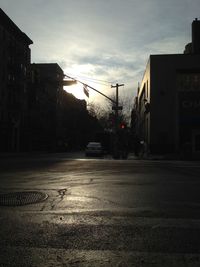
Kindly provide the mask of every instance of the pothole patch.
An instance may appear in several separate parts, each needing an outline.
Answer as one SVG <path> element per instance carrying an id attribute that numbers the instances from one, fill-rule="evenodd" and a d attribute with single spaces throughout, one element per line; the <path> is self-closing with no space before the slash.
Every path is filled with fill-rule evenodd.
<path id="1" fill-rule="evenodd" d="M 20 206 L 37 203 L 41 202 L 47 199 L 48 197 L 48 195 L 47 194 L 43 192 L 33 191 L 23 191 L 21 192 L 15 192 L 0 194 L 0 206 Z"/>

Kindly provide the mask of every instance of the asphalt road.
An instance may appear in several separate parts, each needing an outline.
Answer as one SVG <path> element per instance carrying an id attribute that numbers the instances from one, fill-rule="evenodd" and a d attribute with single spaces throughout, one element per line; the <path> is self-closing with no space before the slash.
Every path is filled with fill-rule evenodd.
<path id="1" fill-rule="evenodd" d="M 54 266 L 160 266 L 165 267 L 178 266 L 200 266 L 200 166 L 199 162 L 138 160 L 131 158 L 127 160 L 113 160 L 108 157 L 99 159 L 86 159 L 82 156 L 78 155 L 53 154 L 53 155 L 24 156 L 12 158 L 0 157 L 0 177 L 1 182 L 0 195 L 13 192 L 41 192 L 49 195 L 46 200 L 32 204 L 20 206 L 0 206 L 0 266 L 27 266 L 49 267 Z"/>

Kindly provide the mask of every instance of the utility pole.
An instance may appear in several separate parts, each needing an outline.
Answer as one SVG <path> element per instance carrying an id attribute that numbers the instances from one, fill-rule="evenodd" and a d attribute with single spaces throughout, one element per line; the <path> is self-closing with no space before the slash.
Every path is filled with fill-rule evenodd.
<path id="1" fill-rule="evenodd" d="M 116 88 L 116 93 L 115 106 L 112 107 L 113 110 L 115 110 L 115 128 L 114 145 L 114 150 L 113 154 L 114 154 L 113 156 L 117 158 L 119 157 L 119 138 L 118 134 L 119 122 L 119 115 L 118 111 L 121 110 L 122 110 L 122 106 L 119 106 L 119 88 L 120 86 L 124 86 L 124 84 L 118 84 L 118 82 L 115 86 L 111 85 L 111 88 Z"/>
<path id="2" fill-rule="evenodd" d="M 66 77 L 71 79 L 73 81 L 67 82 L 66 81 L 66 85 L 70 85 L 70 83 L 74 83 L 77 82 L 81 83 L 84 87 L 85 88 L 87 87 L 95 91 L 111 101 L 113 103 L 112 110 L 116 111 L 115 112 L 115 126 L 114 137 L 113 152 L 113 156 L 114 158 L 118 158 L 120 157 L 119 144 L 119 115 L 118 111 L 123 109 L 123 107 L 121 106 L 119 106 L 119 87 L 124 86 L 124 84 L 121 84 L 111 85 L 111 88 L 116 88 L 116 98 L 114 99 L 111 98 L 94 88 L 78 80 L 67 75 L 63 75 Z M 89 96 L 88 93 L 87 96 Z"/>
<path id="3" fill-rule="evenodd" d="M 115 110 L 115 129 L 116 133 L 119 125 L 118 124 L 119 121 L 118 116 L 119 118 L 118 113 L 119 115 L 118 111 L 121 110 L 122 110 L 122 106 L 119 106 L 119 88 L 120 86 L 124 86 L 124 84 L 118 84 L 118 82 L 115 86 L 111 85 L 111 88 L 116 88 L 116 92 L 115 107 L 114 105 L 112 109 Z"/>

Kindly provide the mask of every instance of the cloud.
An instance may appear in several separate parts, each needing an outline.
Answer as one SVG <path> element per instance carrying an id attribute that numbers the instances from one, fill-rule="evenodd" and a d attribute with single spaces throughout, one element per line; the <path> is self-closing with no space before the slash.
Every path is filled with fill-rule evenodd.
<path id="1" fill-rule="evenodd" d="M 156 0 L 55 0 L 20 0 L 16 1 L 10 0 L 0 0 L 1 7 L 19 27 L 23 31 L 32 39 L 34 43 L 31 47 L 32 55 L 32 62 L 57 62 L 64 70 L 80 76 L 86 76 L 107 81 L 125 83 L 126 85 L 123 90 L 129 90 L 130 94 L 135 94 L 137 87 L 137 83 L 141 80 L 150 54 L 175 53 L 182 53 L 186 43 L 190 42 L 191 38 L 191 23 L 194 18 L 199 16 L 200 12 L 199 0 L 170 0 L 166 1 Z M 107 91 L 111 90 L 109 86 L 105 87 L 95 84 L 98 88 Z"/>

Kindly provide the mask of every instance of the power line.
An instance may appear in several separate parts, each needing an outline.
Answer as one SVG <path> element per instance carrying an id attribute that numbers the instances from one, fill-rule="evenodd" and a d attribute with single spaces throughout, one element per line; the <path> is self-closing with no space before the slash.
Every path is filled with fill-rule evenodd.
<path id="1" fill-rule="evenodd" d="M 108 85 L 109 83 L 109 85 L 113 83 L 113 82 L 103 80 L 99 79 L 92 78 L 80 75 L 76 75 L 76 77 L 83 79 L 87 81 L 93 81 L 94 83 Z M 70 73 L 69 75 L 71 76 Z"/>
<path id="2" fill-rule="evenodd" d="M 113 103 L 114 103 L 115 105 L 116 101 L 106 95 L 93 87 L 77 79 L 72 77 L 65 74 L 64 75 L 64 76 L 73 80 L 73 81 L 77 81 L 78 82 L 84 86 L 84 88 L 88 88 L 87 87 L 97 92 L 103 96 L 108 99 Z"/>

